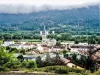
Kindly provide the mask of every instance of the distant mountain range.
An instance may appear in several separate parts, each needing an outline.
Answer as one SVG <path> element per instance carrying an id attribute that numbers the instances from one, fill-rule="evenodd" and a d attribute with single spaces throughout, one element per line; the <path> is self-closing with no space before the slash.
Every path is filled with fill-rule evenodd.
<path id="1" fill-rule="evenodd" d="M 7 14 L 1 13 L 0 16 L 0 31 L 14 31 L 25 30 L 38 31 L 43 29 L 43 25 L 46 25 L 46 28 L 49 30 L 54 30 L 60 32 L 74 32 L 78 31 L 83 32 L 100 32 L 100 11 L 99 11 L 100 9 L 98 5 L 94 5 L 96 6 L 91 6 L 84 8 L 86 7 L 80 8 L 76 8 L 68 10 L 59 10 L 47 11 L 35 12 L 28 14 Z"/>

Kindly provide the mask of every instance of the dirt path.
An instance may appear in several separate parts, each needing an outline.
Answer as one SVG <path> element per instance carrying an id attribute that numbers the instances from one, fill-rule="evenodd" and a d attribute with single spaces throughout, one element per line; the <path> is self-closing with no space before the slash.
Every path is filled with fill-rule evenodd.
<path id="1" fill-rule="evenodd" d="M 29 73 L 22 71 L 13 71 L 9 72 L 0 72 L 0 75 L 59 75 L 57 74 L 44 72 L 27 72 Z"/>

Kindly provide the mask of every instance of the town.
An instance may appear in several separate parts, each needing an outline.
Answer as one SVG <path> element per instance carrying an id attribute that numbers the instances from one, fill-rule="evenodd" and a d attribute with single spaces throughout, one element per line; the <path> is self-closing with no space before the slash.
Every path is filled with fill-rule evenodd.
<path id="1" fill-rule="evenodd" d="M 76 45 L 74 41 L 59 42 L 61 43 L 59 44 L 56 39 L 52 38 L 50 38 L 46 37 L 50 34 L 48 30 L 47 31 L 44 25 L 44 30 L 42 31 L 40 31 L 40 35 L 42 39 L 41 42 L 33 42 L 17 41 L 10 40 L 4 41 L 4 43 L 0 45 L 7 48 L 6 49 L 10 52 L 13 52 L 12 58 L 14 58 L 18 60 L 20 59 L 20 61 L 31 61 L 29 60 L 35 61 L 41 66 L 59 65 L 65 65 L 72 68 L 82 69 L 86 68 L 84 69 L 90 69 L 92 72 L 94 69 L 95 68 L 96 69 L 100 68 L 100 45 L 98 44 L 89 44 L 85 42 L 84 43 L 80 42 L 77 44 Z M 45 62 L 45 64 L 40 64 L 43 62 L 38 62 L 38 58 L 41 58 L 41 61 Z M 93 64 L 92 63 L 91 61 L 89 62 L 87 62 L 90 57 L 92 61 L 96 63 L 96 64 Z M 55 34 L 55 33 L 53 30 L 51 34 Z M 93 68 L 93 66 L 93 65 L 96 66 Z M 92 67 L 92 68 L 90 68 L 88 67 Z M 92 66 L 90 65 L 92 64 L 92 65 Z"/>

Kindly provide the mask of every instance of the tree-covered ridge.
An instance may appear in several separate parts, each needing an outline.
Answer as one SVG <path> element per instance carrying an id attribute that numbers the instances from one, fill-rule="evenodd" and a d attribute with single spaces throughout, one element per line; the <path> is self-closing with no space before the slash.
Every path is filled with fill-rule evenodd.
<path id="1" fill-rule="evenodd" d="M 76 34 L 80 33 L 80 34 L 84 33 L 86 34 L 88 32 L 94 33 L 98 33 L 100 32 L 99 27 L 100 29 L 100 21 L 99 23 L 100 19 L 99 10 L 99 6 L 90 6 L 90 7 L 73 9 L 67 10 L 62 10 L 46 11 L 36 12 L 28 14 L 4 14 L 0 14 L 0 30 L 3 31 L 10 31 L 27 30 L 38 31 L 43 29 L 43 25 L 46 25 L 47 29 L 50 30 L 55 30 L 57 32 L 70 32 Z M 79 33 L 76 33 L 77 32 Z"/>

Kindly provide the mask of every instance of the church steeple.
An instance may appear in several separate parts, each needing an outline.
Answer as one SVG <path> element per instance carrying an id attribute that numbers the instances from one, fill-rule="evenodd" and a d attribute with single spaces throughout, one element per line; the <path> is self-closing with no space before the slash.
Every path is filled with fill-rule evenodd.
<path id="1" fill-rule="evenodd" d="M 45 24 L 44 26 L 44 31 L 46 31 Z"/>
<path id="2" fill-rule="evenodd" d="M 48 31 L 46 30 L 46 26 L 44 24 L 44 28 L 43 33 L 44 35 L 48 35 Z"/>

